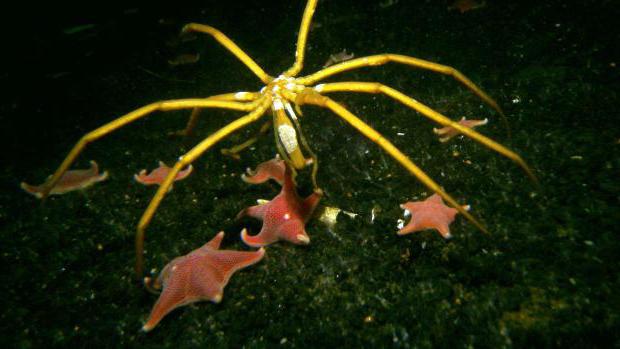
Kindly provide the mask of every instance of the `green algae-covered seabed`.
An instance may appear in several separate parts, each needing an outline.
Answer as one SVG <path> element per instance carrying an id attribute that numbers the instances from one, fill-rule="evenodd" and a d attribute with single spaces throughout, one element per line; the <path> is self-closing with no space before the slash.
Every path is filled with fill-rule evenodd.
<path id="1" fill-rule="evenodd" d="M 469 12 L 448 11 L 447 1 L 319 1 L 307 52 L 306 73 L 320 69 L 330 55 L 346 49 L 357 57 L 386 52 L 405 54 L 456 67 L 496 99 L 505 110 L 512 133 L 509 138 L 499 116 L 451 78 L 396 65 L 364 69 L 332 77 L 331 81 L 377 81 L 390 85 L 454 118 L 490 118 L 489 124 L 477 129 L 522 154 L 540 178 L 541 188 L 535 187 L 515 164 L 466 138 L 441 144 L 431 130 L 435 125 L 415 112 L 382 96 L 337 94 L 333 96 L 390 139 L 487 225 L 492 234 L 486 236 L 460 216 L 452 226 L 453 239 L 446 241 L 433 231 L 398 237 L 399 203 L 431 195 L 424 187 L 375 146 L 329 112 L 304 106 L 304 131 L 320 160 L 319 182 L 327 194 L 321 203 L 359 214 L 354 218 L 342 215 L 332 229 L 313 219 L 306 228 L 313 242 L 307 247 L 278 243 L 268 247 L 265 260 L 232 276 L 221 304 L 199 303 L 171 312 L 151 334 L 139 331 L 156 299 L 134 280 L 134 228 L 155 190 L 133 182 L 132 175 L 163 160 L 169 164 L 203 137 L 233 119 L 239 113 L 211 110 L 202 115 L 196 137 L 170 138 L 167 133 L 183 127 L 189 112 L 158 113 L 90 145 L 74 167 L 83 169 L 92 158 L 110 173 L 110 179 L 84 191 L 53 197 L 43 204 L 19 189 L 20 180 L 36 184 L 46 179 L 82 134 L 135 108 L 157 100 L 203 96 L 262 87 L 253 74 L 210 38 L 199 35 L 193 40 L 178 40 L 181 26 L 191 21 L 213 25 L 227 34 L 273 75 L 292 64 L 296 35 L 305 0 L 251 3 L 205 1 L 149 7 L 98 7 L 25 9 L 20 28 L 7 32 L 3 56 L 10 61 L 1 67 L 0 130 L 3 158 L 0 176 L 0 256 L 2 263 L 0 339 L 4 347 L 273 347 L 525 347 L 620 346 L 619 241 L 620 204 L 619 53 L 614 1 L 492 2 Z M 267 136 L 238 160 L 221 156 L 218 149 L 244 141 L 257 126 L 232 136 L 196 162 L 194 173 L 167 196 L 146 233 L 148 268 L 160 269 L 173 258 L 201 246 L 222 229 L 227 233 L 223 248 L 245 250 L 238 233 L 247 225 L 254 234 L 260 227 L 258 220 L 234 221 L 237 212 L 260 198 L 270 199 L 280 190 L 276 184 L 249 186 L 238 178 L 244 170 L 274 156 L 273 136 Z M 173 66 L 167 61 L 184 54 L 201 54 L 197 63 Z"/>

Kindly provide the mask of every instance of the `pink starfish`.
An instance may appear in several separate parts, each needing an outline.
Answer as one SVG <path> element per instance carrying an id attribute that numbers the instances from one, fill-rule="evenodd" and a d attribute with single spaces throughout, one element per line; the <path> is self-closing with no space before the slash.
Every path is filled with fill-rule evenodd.
<path id="1" fill-rule="evenodd" d="M 71 191 L 83 189 L 96 183 L 108 179 L 108 172 L 106 171 L 100 174 L 98 166 L 95 161 L 90 161 L 91 166 L 89 169 L 73 170 L 67 171 L 58 181 L 48 194 L 51 195 L 60 195 Z M 40 199 L 41 198 L 46 187 L 46 182 L 53 176 L 49 176 L 44 184 L 37 186 L 30 185 L 24 182 L 23 181 L 20 185 L 22 189 Z"/>
<path id="2" fill-rule="evenodd" d="M 398 235 L 403 235 L 428 229 L 435 229 L 446 239 L 451 237 L 449 226 L 454 220 L 455 216 L 458 212 L 456 209 L 446 206 L 441 198 L 438 194 L 434 194 L 423 201 L 409 202 L 400 205 L 401 208 L 405 210 L 405 216 L 411 214 L 411 219 L 409 223 L 398 231 Z M 464 209 L 469 210 L 468 204 Z"/>
<path id="3" fill-rule="evenodd" d="M 240 177 L 247 183 L 254 184 L 258 184 L 263 183 L 271 179 L 275 180 L 278 184 L 282 185 L 284 180 L 285 166 L 285 162 L 278 157 L 274 159 L 269 160 L 258 165 L 255 171 L 253 171 L 248 168 L 247 167 L 246 171 L 248 175 L 244 174 Z"/>
<path id="4" fill-rule="evenodd" d="M 291 177 L 291 172 L 287 165 L 285 167 L 284 180 L 281 192 L 273 199 L 270 202 L 260 205 L 249 207 L 241 211 L 236 217 L 239 218 L 246 215 L 263 220 L 263 225 L 259 234 L 254 236 L 247 235 L 247 230 L 243 229 L 241 233 L 241 239 L 248 245 L 254 247 L 258 247 L 267 245 L 281 239 L 289 241 L 296 244 L 308 244 L 310 240 L 305 230 L 305 223 L 308 221 L 321 198 L 322 192 L 316 191 L 305 199 L 300 198 L 296 192 L 294 184 Z"/>
<path id="5" fill-rule="evenodd" d="M 439 129 L 433 128 L 435 134 L 439 135 L 440 142 L 445 142 L 461 133 L 454 128 L 450 126 L 446 126 Z M 465 127 L 472 128 L 487 124 L 489 119 L 477 120 L 468 120 L 463 116 L 462 119 L 457 123 Z"/>
<path id="6" fill-rule="evenodd" d="M 148 174 L 147 174 L 145 169 L 141 170 L 139 173 L 134 175 L 134 179 L 138 182 L 144 185 L 153 185 L 155 184 L 160 185 L 164 181 L 171 169 L 171 168 L 161 161 L 159 161 L 159 167 L 153 170 Z M 192 172 L 193 168 L 191 164 L 184 170 L 178 172 L 174 180 L 174 181 L 178 181 L 183 179 L 187 177 Z"/>
<path id="7" fill-rule="evenodd" d="M 225 250 L 218 250 L 225 233 L 220 232 L 208 243 L 184 256 L 175 258 L 164 268 L 153 286 L 158 289 L 163 286 L 163 291 L 154 306 L 142 330 L 146 332 L 152 330 L 160 321 L 167 314 L 178 307 L 199 301 L 208 300 L 218 303 L 222 300 L 223 290 L 233 273 L 238 270 L 254 264 L 261 260 L 266 252 L 262 249 L 252 252 Z"/>

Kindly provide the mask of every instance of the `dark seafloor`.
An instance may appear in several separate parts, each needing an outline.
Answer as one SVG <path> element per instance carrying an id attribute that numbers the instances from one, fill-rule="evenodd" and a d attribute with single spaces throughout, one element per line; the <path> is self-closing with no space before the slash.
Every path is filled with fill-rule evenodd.
<path id="1" fill-rule="evenodd" d="M 23 3 L 2 22 L 3 50 L 0 72 L 0 145 L 2 150 L 0 205 L 0 346 L 21 348 L 42 347 L 333 347 L 620 347 L 619 253 L 620 131 L 618 1 L 487 1 L 485 7 L 463 13 L 448 10 L 448 1 L 319 1 L 310 36 L 304 73 L 317 71 L 330 55 L 346 49 L 357 57 L 386 52 L 405 54 L 456 67 L 494 97 L 505 110 L 513 133 L 510 139 L 498 115 L 451 78 L 395 64 L 340 74 L 329 81 L 378 81 L 396 88 L 453 118 L 490 118 L 489 125 L 477 129 L 522 154 L 541 179 L 538 189 L 514 163 L 470 140 L 459 138 L 442 145 L 432 132 L 433 124 L 413 111 L 382 96 L 343 94 L 332 95 L 395 143 L 490 228 L 486 236 L 460 216 L 452 226 L 453 239 L 446 241 L 431 231 L 400 237 L 396 235 L 401 203 L 431 193 L 370 142 L 325 110 L 304 106 L 304 130 L 320 160 L 319 181 L 327 195 L 321 203 L 359 214 L 355 219 L 342 214 L 332 230 L 313 219 L 306 228 L 313 242 L 305 248 L 281 242 L 268 247 L 265 260 L 234 275 L 220 304 L 201 302 L 172 312 L 148 335 L 138 331 L 156 299 L 134 280 L 134 229 L 155 188 L 135 184 L 131 175 L 162 160 L 170 164 L 204 136 L 232 120 L 239 113 L 209 110 L 200 121 L 197 137 L 169 138 L 166 133 L 183 127 L 189 112 L 158 113 L 90 145 L 73 168 L 84 168 L 92 158 L 112 174 L 109 180 L 84 191 L 54 197 L 43 204 L 19 189 L 20 180 L 38 184 L 51 174 L 81 135 L 125 113 L 156 100 L 203 96 L 262 87 L 251 72 L 210 38 L 199 34 L 191 42 L 178 39 L 181 26 L 191 21 L 213 25 L 229 35 L 272 75 L 287 68 L 293 61 L 296 36 L 305 1 L 201 1 L 140 4 L 88 3 L 71 7 L 54 2 L 41 6 Z M 234 135 L 195 162 L 195 172 L 166 197 L 147 232 L 147 267 L 159 270 L 171 259 L 199 247 L 220 230 L 228 232 L 223 248 L 246 249 L 237 235 L 245 224 L 255 233 L 261 224 L 254 220 L 234 221 L 236 213 L 259 198 L 271 199 L 279 190 L 276 184 L 249 186 L 238 178 L 245 168 L 271 158 L 276 151 L 270 134 L 237 161 L 220 155 L 220 149 L 245 140 L 257 126 Z M 198 63 L 172 66 L 167 61 L 185 53 L 200 53 Z"/>

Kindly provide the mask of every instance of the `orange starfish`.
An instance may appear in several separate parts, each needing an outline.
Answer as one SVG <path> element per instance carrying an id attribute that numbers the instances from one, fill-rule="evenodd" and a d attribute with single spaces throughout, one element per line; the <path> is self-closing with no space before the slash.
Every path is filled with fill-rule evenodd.
<path id="1" fill-rule="evenodd" d="M 445 205 L 441 197 L 437 194 L 434 194 L 424 201 L 408 202 L 400 205 L 401 208 L 405 210 L 405 216 L 411 215 L 411 219 L 409 223 L 398 231 L 398 235 L 403 235 L 428 229 L 435 229 L 446 239 L 451 237 L 449 226 L 454 220 L 458 211 Z M 469 204 L 463 208 L 469 210 Z"/>
<path id="2" fill-rule="evenodd" d="M 167 314 L 178 307 L 199 301 L 208 300 L 218 303 L 222 300 L 224 288 L 235 271 L 257 263 L 263 258 L 265 252 L 262 248 L 253 252 L 225 250 L 218 250 L 225 233 L 221 231 L 208 243 L 184 256 L 178 257 L 165 266 L 153 286 L 156 290 L 163 286 L 163 290 L 152 310 L 147 321 L 141 329 L 146 332 L 152 330 L 161 320 Z"/>
<path id="3" fill-rule="evenodd" d="M 434 133 L 440 136 L 440 142 L 445 142 L 449 140 L 456 135 L 460 134 L 460 132 L 451 126 L 447 126 L 439 129 L 433 128 Z M 484 125 L 488 123 L 488 119 L 478 120 L 468 120 L 463 116 L 462 119 L 458 121 L 458 124 L 469 128 L 473 128 L 479 126 Z"/>
<path id="4" fill-rule="evenodd" d="M 153 170 L 148 174 L 146 173 L 146 169 L 141 170 L 139 173 L 134 175 L 134 179 L 138 182 L 144 185 L 153 185 L 155 184 L 160 185 L 164 181 L 171 169 L 171 168 L 161 161 L 159 161 L 159 167 Z M 190 175 L 193 169 L 191 163 L 186 169 L 179 172 L 175 177 L 174 181 L 178 181 L 183 179 Z"/>
<path id="5" fill-rule="evenodd" d="M 278 184 L 282 185 L 284 180 L 285 166 L 285 162 L 278 157 L 280 156 L 276 156 L 276 158 L 269 160 L 258 165 L 255 171 L 253 171 L 248 168 L 246 169 L 247 175 L 245 174 L 241 175 L 242 180 L 247 183 L 254 184 L 258 184 L 263 183 L 271 179 L 275 180 Z"/>
<path id="6" fill-rule="evenodd" d="M 310 240 L 305 230 L 305 225 L 311 216 L 319 202 L 322 195 L 320 190 L 316 191 L 305 199 L 300 198 L 297 193 L 291 176 L 291 172 L 287 165 L 285 167 L 284 180 L 281 192 L 273 199 L 270 202 L 259 205 L 246 208 L 239 213 L 237 217 L 249 216 L 263 220 L 263 225 L 261 230 L 258 235 L 253 236 L 247 235 L 247 230 L 243 229 L 241 233 L 241 239 L 248 245 L 254 247 L 258 247 L 267 245 L 281 239 L 289 241 L 296 244 L 308 244 Z"/>
<path id="7" fill-rule="evenodd" d="M 91 160 L 90 163 L 91 167 L 89 169 L 75 170 L 67 171 L 58 181 L 48 194 L 51 195 L 60 195 L 71 191 L 83 189 L 96 183 L 106 180 L 108 176 L 107 170 L 100 174 L 98 166 L 96 162 Z M 24 182 L 23 181 L 20 185 L 22 189 L 40 199 L 48 181 L 53 176 L 49 176 L 44 184 L 37 186 L 30 185 Z"/>

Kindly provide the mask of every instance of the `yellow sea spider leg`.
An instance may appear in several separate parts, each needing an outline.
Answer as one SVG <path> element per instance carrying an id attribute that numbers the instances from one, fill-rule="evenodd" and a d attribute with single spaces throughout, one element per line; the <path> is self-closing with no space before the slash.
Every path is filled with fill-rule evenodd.
<path id="1" fill-rule="evenodd" d="M 239 153 L 256 142 L 262 136 L 266 133 L 271 129 L 271 119 L 262 125 L 256 134 L 247 140 L 239 144 L 235 145 L 230 148 L 222 148 L 220 152 L 224 155 L 230 156 L 235 159 L 239 160 L 240 158 Z"/>
<path id="2" fill-rule="evenodd" d="M 182 33 L 193 32 L 199 32 L 211 35 L 212 37 L 227 49 L 247 66 L 263 83 L 268 84 L 273 78 L 269 75 L 248 55 L 223 33 L 217 29 L 207 25 L 192 23 L 183 26 Z"/>
<path id="3" fill-rule="evenodd" d="M 295 63 L 282 75 L 289 77 L 294 77 L 302 70 L 305 53 L 307 38 L 309 32 L 312 19 L 316 6 L 318 0 L 309 0 L 306 5 L 303 15 L 299 31 L 295 55 Z"/>
<path id="4" fill-rule="evenodd" d="M 252 123 L 261 118 L 271 103 L 271 96 L 265 96 L 254 110 L 228 124 L 204 139 L 179 159 L 171 169 L 164 181 L 160 185 L 157 191 L 144 212 L 139 222 L 137 229 L 135 242 L 136 246 L 136 263 L 135 270 L 138 277 L 143 275 L 144 260 L 143 251 L 145 231 L 159 205 L 171 186 L 178 172 L 183 168 L 190 164 L 215 144 L 228 136 L 234 132 Z M 150 278 L 145 278 L 145 282 L 148 288 L 150 282 Z"/>
<path id="5" fill-rule="evenodd" d="M 452 67 L 409 56 L 396 54 L 381 54 L 357 58 L 328 67 L 317 72 L 297 79 L 296 83 L 302 84 L 307 86 L 312 85 L 321 80 L 336 74 L 346 71 L 363 67 L 383 65 L 392 62 L 403 64 L 418 68 L 432 71 L 446 75 L 451 76 L 470 90 L 499 113 L 510 135 L 510 130 L 507 119 L 497 102 L 488 95 L 468 78 L 456 69 Z"/>
<path id="6" fill-rule="evenodd" d="M 519 155 L 500 144 L 470 128 L 463 126 L 458 123 L 453 121 L 440 113 L 410 97 L 388 86 L 379 83 L 365 82 L 340 82 L 338 83 L 332 83 L 320 84 L 314 87 L 315 91 L 323 93 L 340 91 L 361 92 L 377 94 L 381 93 L 396 100 L 420 113 L 424 116 L 444 126 L 449 126 L 457 130 L 466 136 L 497 152 L 510 159 L 519 165 L 534 182 L 538 182 L 536 176 L 527 164 Z"/>
<path id="7" fill-rule="evenodd" d="M 349 111 L 341 105 L 331 99 L 316 92 L 299 93 L 296 103 L 301 105 L 306 104 L 311 104 L 327 108 L 343 119 L 369 139 L 374 142 L 406 169 L 428 188 L 442 197 L 448 204 L 456 209 L 479 229 L 486 234 L 489 231 L 475 218 L 468 212 L 454 199 L 448 194 L 431 178 L 395 146 L 370 126 Z"/>
<path id="8" fill-rule="evenodd" d="M 253 101 L 259 97 L 261 93 L 249 92 L 237 92 L 235 93 L 229 93 L 211 96 L 206 99 L 212 100 L 229 101 L 245 102 L 249 102 Z M 171 132 L 170 135 L 177 136 L 188 136 L 192 134 L 202 109 L 198 108 L 194 108 L 192 111 L 185 128 L 182 130 Z"/>
<path id="9" fill-rule="evenodd" d="M 196 108 L 219 108 L 243 111 L 253 110 L 254 106 L 250 103 L 245 103 L 204 99 L 180 99 L 178 100 L 172 100 L 155 102 L 137 109 L 114 120 L 84 135 L 75 145 L 49 180 L 45 184 L 47 188 L 42 193 L 42 199 L 46 198 L 51 190 L 62 176 L 70 167 L 77 157 L 88 144 L 124 126 L 148 115 L 156 111 L 165 111 Z"/>

